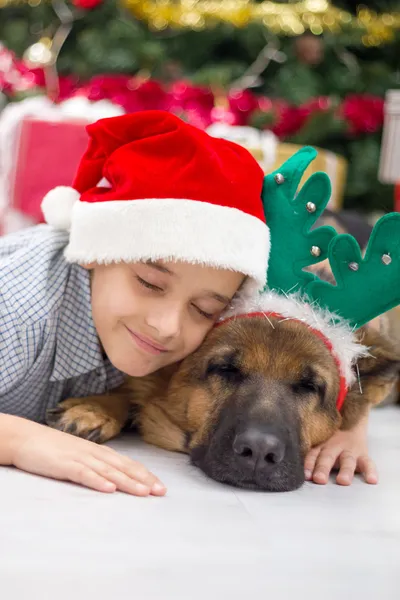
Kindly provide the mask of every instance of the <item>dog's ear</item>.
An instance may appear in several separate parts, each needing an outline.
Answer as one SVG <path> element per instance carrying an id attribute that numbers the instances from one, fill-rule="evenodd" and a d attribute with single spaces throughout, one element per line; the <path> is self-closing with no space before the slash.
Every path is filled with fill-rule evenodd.
<path id="1" fill-rule="evenodd" d="M 388 339 L 370 327 L 366 326 L 359 330 L 359 338 L 362 344 L 369 348 L 369 355 L 359 360 L 357 378 L 349 391 L 342 409 L 342 429 L 350 429 L 365 415 L 369 407 L 380 403 L 388 396 L 398 382 L 400 371 L 400 349 L 395 347 Z"/>

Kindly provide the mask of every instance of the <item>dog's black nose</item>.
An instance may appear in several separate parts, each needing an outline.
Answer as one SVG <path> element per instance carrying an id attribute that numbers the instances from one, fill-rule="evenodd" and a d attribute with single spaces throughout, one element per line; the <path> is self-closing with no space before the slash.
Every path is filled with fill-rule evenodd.
<path id="1" fill-rule="evenodd" d="M 233 443 L 233 450 L 242 464 L 253 471 L 265 472 L 273 470 L 284 459 L 285 453 L 285 444 L 278 433 L 267 429 L 263 429 L 256 426 L 252 426 L 242 432 L 237 434 Z"/>

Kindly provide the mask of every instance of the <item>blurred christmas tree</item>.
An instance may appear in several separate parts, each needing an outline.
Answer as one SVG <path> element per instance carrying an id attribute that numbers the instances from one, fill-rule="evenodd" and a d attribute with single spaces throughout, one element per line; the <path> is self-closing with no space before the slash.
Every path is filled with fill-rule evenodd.
<path id="1" fill-rule="evenodd" d="M 389 209 L 393 206 L 392 188 L 378 183 L 377 178 L 382 120 L 382 100 L 387 89 L 400 88 L 400 41 L 398 0 L 379 1 L 364 3 L 364 29 L 354 26 L 358 8 L 354 2 L 335 1 L 335 7 L 346 12 L 339 14 L 340 27 L 336 27 L 336 17 L 327 12 L 322 25 L 311 20 L 304 27 L 293 21 L 283 24 L 246 19 L 246 7 L 233 18 L 208 20 L 192 10 L 176 28 L 160 9 L 151 19 L 140 19 L 141 1 L 119 2 L 112 0 L 76 0 L 72 2 L 40 0 L 18 1 L 0 0 L 0 40 L 21 58 L 31 46 L 40 40 L 43 49 L 55 35 L 63 36 L 63 31 L 56 33 L 62 19 L 66 36 L 57 61 L 59 75 L 71 75 L 83 82 L 98 74 L 145 74 L 162 81 L 171 82 L 189 79 L 195 84 L 208 86 L 221 97 L 221 89 L 249 89 L 263 100 L 258 103 L 249 95 L 241 109 L 248 122 L 259 127 L 274 125 L 274 131 L 285 141 L 317 145 L 343 155 L 349 160 L 350 166 L 345 202 L 347 207 L 356 207 L 362 210 Z M 372 27 L 376 13 L 387 14 Z M 230 2 L 223 9 L 226 16 Z"/>

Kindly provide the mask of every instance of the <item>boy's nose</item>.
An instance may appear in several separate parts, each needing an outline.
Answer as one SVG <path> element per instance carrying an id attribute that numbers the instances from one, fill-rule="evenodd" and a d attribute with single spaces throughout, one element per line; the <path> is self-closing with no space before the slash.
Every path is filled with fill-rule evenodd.
<path id="1" fill-rule="evenodd" d="M 159 337 L 163 339 L 174 338 L 178 336 L 181 330 L 181 313 L 177 310 L 170 310 L 166 309 L 162 311 L 148 315 L 146 321 L 149 326 L 157 331 Z"/>

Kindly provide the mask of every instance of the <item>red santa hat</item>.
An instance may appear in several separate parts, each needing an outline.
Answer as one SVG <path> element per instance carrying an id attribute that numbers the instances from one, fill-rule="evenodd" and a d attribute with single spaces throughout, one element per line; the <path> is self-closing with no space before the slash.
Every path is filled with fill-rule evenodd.
<path id="1" fill-rule="evenodd" d="M 261 197 L 264 174 L 258 164 L 248 151 L 233 142 L 214 138 L 165 111 L 145 111 L 101 120 L 86 127 L 91 140 L 80 164 L 72 187 L 56 187 L 43 198 L 42 207 L 46 222 L 55 227 L 71 231 L 65 254 L 68 262 L 91 263 L 133 262 L 162 259 L 202 264 L 236 271 L 247 275 L 259 290 L 265 285 L 269 250 L 269 231 L 266 224 Z"/>

